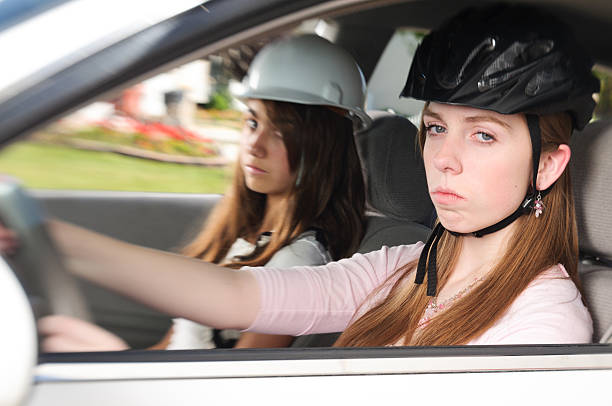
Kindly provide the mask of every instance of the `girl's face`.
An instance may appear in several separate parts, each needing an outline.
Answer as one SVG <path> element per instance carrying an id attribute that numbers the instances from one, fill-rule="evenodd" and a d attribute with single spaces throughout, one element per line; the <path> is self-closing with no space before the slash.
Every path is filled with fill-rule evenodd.
<path id="1" fill-rule="evenodd" d="M 284 196 L 288 195 L 297 177 L 290 170 L 286 147 L 282 135 L 268 118 L 264 102 L 253 99 L 247 102 L 248 110 L 245 114 L 241 140 L 240 163 L 245 179 L 247 187 L 251 190 L 273 196 Z"/>
<path id="2" fill-rule="evenodd" d="M 453 231 L 464 233 L 472 232 L 496 223 L 514 212 L 524 199 L 528 188 L 531 171 L 531 143 L 525 118 L 522 114 L 506 115 L 480 109 L 431 102 L 422 114 L 426 133 L 423 153 L 429 192 L 440 220 L 444 227 Z"/>

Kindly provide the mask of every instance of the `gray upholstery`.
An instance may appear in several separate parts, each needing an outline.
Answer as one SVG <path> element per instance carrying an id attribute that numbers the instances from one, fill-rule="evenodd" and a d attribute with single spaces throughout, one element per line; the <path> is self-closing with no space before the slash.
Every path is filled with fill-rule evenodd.
<path id="1" fill-rule="evenodd" d="M 612 343 L 612 325 L 610 325 L 610 327 L 603 333 L 601 338 L 600 341 L 602 343 Z"/>
<path id="2" fill-rule="evenodd" d="M 425 242 L 432 229 L 424 225 L 414 222 L 399 221 L 391 218 L 371 215 L 373 216 L 368 216 L 366 233 L 359 248 L 358 252 L 362 253 L 366 253 L 380 249 L 383 245 L 390 246 L 395 246 L 405 244 L 411 244 L 420 241 Z"/>
<path id="3" fill-rule="evenodd" d="M 426 240 L 431 230 L 424 224 L 430 224 L 433 214 L 433 205 L 429 197 L 423 164 L 416 142 L 417 129 L 409 120 L 403 117 L 384 112 L 368 112 L 373 120 L 372 128 L 357 135 L 357 144 L 364 168 L 367 187 L 367 204 L 374 213 L 368 216 L 366 232 L 358 251 L 364 253 L 380 249 L 383 245 L 390 246 L 413 243 Z M 297 347 L 317 347 L 333 345 L 340 333 L 332 333 L 297 337 L 292 346 Z"/>
<path id="4" fill-rule="evenodd" d="M 201 227 L 204 219 L 220 199 L 220 195 L 212 195 L 98 191 L 68 191 L 39 190 L 32 192 L 36 198 L 51 215 L 125 241 L 158 249 L 176 251 L 192 238 Z"/>
<path id="5" fill-rule="evenodd" d="M 590 123 L 582 132 L 577 132 L 572 138 L 571 146 L 572 150 L 571 171 L 576 208 L 581 258 L 579 270 L 585 294 L 594 323 L 594 342 L 605 339 L 605 333 L 612 328 L 612 267 L 608 266 L 612 263 L 612 214 L 609 206 L 612 201 L 612 192 L 610 180 L 612 176 L 612 120 Z"/>
<path id="6" fill-rule="evenodd" d="M 578 227 L 580 238 L 580 247 L 583 252 L 591 254 L 601 255 L 612 260 L 612 212 L 609 205 L 612 200 L 612 194 L 610 189 L 612 174 L 612 121 L 600 121 L 589 124 L 582 132 L 577 133 L 573 136 L 571 145 L 572 151 L 571 166 Z"/>
<path id="7" fill-rule="evenodd" d="M 367 229 L 358 252 L 365 253 L 379 249 L 384 245 L 390 246 L 415 243 L 426 239 L 430 231 L 429 227 L 434 210 L 428 192 L 423 162 L 417 144 L 417 128 L 406 118 L 386 112 L 370 111 L 373 123 L 369 131 L 357 135 L 357 143 L 364 167 L 367 189 L 367 205 L 375 212 L 368 219 Z"/>
<path id="8" fill-rule="evenodd" d="M 219 199 L 218 195 L 172 194 L 127 192 L 81 191 L 47 191 L 40 190 L 31 192 L 50 215 L 114 237 L 129 242 L 153 248 L 171 251 L 176 251 L 188 241 L 201 226 L 203 220 Z M 122 337 L 134 348 L 145 348 L 157 343 L 170 327 L 170 317 L 146 306 L 84 280 L 79 280 L 80 287 L 86 297 L 96 323 Z"/>
<path id="9" fill-rule="evenodd" d="M 387 217 L 405 221 L 410 221 L 429 225 L 433 209 L 432 203 L 429 197 L 422 157 L 417 145 L 417 129 L 409 120 L 404 117 L 381 111 L 369 111 L 373 121 L 371 128 L 366 132 L 358 134 L 357 142 L 364 167 L 367 186 L 367 199 L 370 206 Z"/>
<path id="10" fill-rule="evenodd" d="M 587 300 L 593 318 L 594 330 L 594 341 L 597 342 L 603 339 L 609 340 L 610 337 L 605 338 L 605 333 L 612 328 L 612 268 L 605 266 L 581 263 L 580 266 L 580 274 L 583 285 L 583 290 Z"/>

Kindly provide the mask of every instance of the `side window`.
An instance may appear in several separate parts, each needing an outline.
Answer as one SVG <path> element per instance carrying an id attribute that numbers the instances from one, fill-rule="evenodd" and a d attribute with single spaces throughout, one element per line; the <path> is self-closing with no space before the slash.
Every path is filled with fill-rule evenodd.
<path id="1" fill-rule="evenodd" d="M 600 92 L 596 97 L 597 105 L 594 112 L 594 120 L 601 119 L 608 119 L 612 118 L 612 69 L 596 66 L 595 71 L 596 76 L 600 79 L 601 87 Z"/>
<path id="2" fill-rule="evenodd" d="M 128 191 L 203 193 L 223 193 L 230 179 L 232 163 L 236 158 L 241 122 L 241 116 L 228 92 L 229 76 L 219 61 L 197 60 L 143 81 L 120 92 L 109 99 L 97 101 L 39 130 L 24 140 L 3 149 L 0 155 L 0 172 L 19 178 L 27 187 L 45 189 L 115 190 Z"/>

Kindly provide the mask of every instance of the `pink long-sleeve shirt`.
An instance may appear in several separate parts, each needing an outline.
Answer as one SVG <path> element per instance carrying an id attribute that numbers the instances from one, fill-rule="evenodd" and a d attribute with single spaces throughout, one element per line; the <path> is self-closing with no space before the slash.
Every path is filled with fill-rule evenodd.
<path id="1" fill-rule="evenodd" d="M 246 268 L 255 275 L 260 289 L 261 306 L 255 320 L 248 330 L 256 332 L 295 335 L 343 331 L 355 316 L 363 314 L 380 299 L 388 294 L 397 276 L 389 278 L 398 268 L 418 258 L 423 246 L 422 242 L 417 244 L 388 247 L 366 254 L 356 254 L 350 258 L 315 267 L 295 267 L 287 269 L 265 268 Z M 562 265 L 558 264 L 543 272 L 521 293 L 502 317 L 489 329 L 468 344 L 527 344 L 584 343 L 591 342 L 593 329 L 590 314 L 582 302 L 580 293 Z M 374 289 L 384 284 L 376 298 L 367 297 Z"/>

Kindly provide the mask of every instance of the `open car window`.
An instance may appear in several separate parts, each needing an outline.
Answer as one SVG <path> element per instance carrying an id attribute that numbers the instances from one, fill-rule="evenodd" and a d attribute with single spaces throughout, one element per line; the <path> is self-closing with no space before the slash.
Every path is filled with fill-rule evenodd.
<path id="1" fill-rule="evenodd" d="M 230 76 L 220 60 L 198 59 L 153 76 L 85 106 L 32 132 L 28 137 L 4 149 L 0 154 L 0 171 L 19 179 L 24 185 L 32 189 L 61 190 L 114 191 L 192 193 L 222 194 L 231 180 L 231 170 L 236 158 L 242 123 L 242 114 L 237 103 L 228 91 Z"/>

